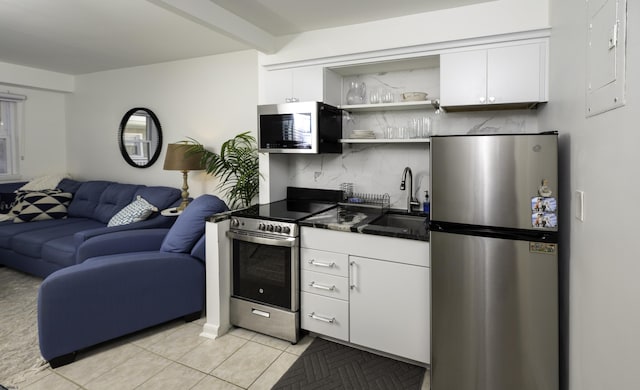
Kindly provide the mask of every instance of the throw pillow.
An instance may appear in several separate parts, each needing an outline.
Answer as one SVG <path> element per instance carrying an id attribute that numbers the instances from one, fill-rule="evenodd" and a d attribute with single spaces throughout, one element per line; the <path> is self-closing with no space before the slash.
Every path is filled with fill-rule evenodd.
<path id="1" fill-rule="evenodd" d="M 12 211 L 20 209 L 12 222 L 16 223 L 47 220 L 54 219 L 63 219 L 67 217 L 67 208 L 73 196 L 71 193 L 59 192 L 61 191 L 49 193 L 37 191 L 30 191 L 23 196 L 21 202 L 12 209 Z"/>
<path id="2" fill-rule="evenodd" d="M 107 226 L 109 227 L 125 225 L 145 220 L 154 212 L 159 210 L 140 196 L 137 196 L 137 199 L 122 209 L 110 219 Z"/>
<path id="3" fill-rule="evenodd" d="M 190 203 L 179 216 L 165 237 L 161 245 L 160 251 L 165 252 L 190 253 L 194 246 L 205 232 L 205 223 L 208 218 L 214 214 L 228 210 L 227 205 L 217 197 L 212 195 L 205 194 L 200 196 Z"/>
<path id="4" fill-rule="evenodd" d="M 40 191 L 50 189 L 55 189 L 61 180 L 65 178 L 69 178 L 69 174 L 54 174 L 50 175 L 47 175 L 32 179 L 26 184 L 19 188 L 19 190 L 26 191 Z"/>
<path id="5" fill-rule="evenodd" d="M 23 201 L 26 196 L 35 192 L 42 193 L 48 195 L 53 195 L 64 192 L 58 189 L 50 189 L 41 191 L 17 190 L 15 192 L 15 197 L 13 202 L 11 205 L 11 209 L 7 212 L 13 217 L 17 216 L 25 205 Z"/>

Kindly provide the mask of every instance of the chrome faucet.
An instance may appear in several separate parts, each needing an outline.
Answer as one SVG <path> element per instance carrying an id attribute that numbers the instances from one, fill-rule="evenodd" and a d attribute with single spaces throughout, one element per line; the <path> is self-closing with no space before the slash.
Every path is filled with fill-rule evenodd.
<path id="1" fill-rule="evenodd" d="M 413 206 L 419 206 L 419 202 L 417 200 L 413 195 L 413 179 L 412 172 L 410 167 L 405 167 L 402 176 L 402 180 L 400 186 L 400 190 L 406 190 L 407 173 L 409 178 L 409 188 L 407 196 L 407 213 L 411 213 Z"/>

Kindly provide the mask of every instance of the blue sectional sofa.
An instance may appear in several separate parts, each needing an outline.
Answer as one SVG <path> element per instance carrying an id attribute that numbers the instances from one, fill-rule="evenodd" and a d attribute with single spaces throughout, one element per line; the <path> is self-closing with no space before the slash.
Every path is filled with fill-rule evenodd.
<path id="1" fill-rule="evenodd" d="M 170 227 L 175 222 L 175 217 L 165 217 L 156 212 L 146 220 L 120 226 L 107 227 L 109 220 L 122 209 L 140 196 L 161 210 L 179 204 L 181 191 L 174 188 L 159 186 L 155 187 L 140 185 L 118 183 L 110 181 L 88 181 L 82 182 L 64 178 L 58 185 L 58 189 L 74 195 L 68 206 L 66 218 L 20 223 L 10 221 L 0 222 L 0 264 L 43 278 L 58 270 L 75 265 L 82 261 L 78 256 L 78 252 L 84 250 L 90 238 L 119 231 L 132 231 L 143 229 Z M 21 183 L 3 184 L 0 190 L 4 193 L 17 189 Z M 126 245 L 128 238 L 118 242 L 113 242 L 115 246 Z"/>
<path id="2" fill-rule="evenodd" d="M 205 298 L 205 221 L 212 215 L 228 210 L 224 202 L 212 195 L 202 195 L 194 200 L 177 219 L 170 229 L 140 229 L 96 235 L 86 239 L 78 248 L 75 257 L 75 264 L 54 272 L 45 279 L 40 288 L 38 300 L 38 316 L 39 346 L 43 356 L 53 368 L 74 361 L 78 351 L 112 339 L 181 317 L 190 320 L 200 318 Z"/>

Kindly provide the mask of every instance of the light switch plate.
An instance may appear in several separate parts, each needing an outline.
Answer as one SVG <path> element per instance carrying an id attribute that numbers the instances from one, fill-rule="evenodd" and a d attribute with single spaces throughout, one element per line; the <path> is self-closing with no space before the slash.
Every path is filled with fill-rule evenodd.
<path id="1" fill-rule="evenodd" d="M 580 190 L 576 190 L 575 193 L 575 218 L 582 222 L 584 221 L 584 191 Z"/>

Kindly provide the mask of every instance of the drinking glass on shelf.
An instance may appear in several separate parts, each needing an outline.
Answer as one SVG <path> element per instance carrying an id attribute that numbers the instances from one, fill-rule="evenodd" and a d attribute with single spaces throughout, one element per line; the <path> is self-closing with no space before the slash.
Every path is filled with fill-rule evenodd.
<path id="1" fill-rule="evenodd" d="M 389 90 L 384 90 L 384 91 L 381 95 L 380 99 L 382 103 L 391 103 L 394 101 L 394 97 L 393 93 Z"/>
<path id="2" fill-rule="evenodd" d="M 422 132 L 422 138 L 427 138 L 431 136 L 432 117 L 423 117 L 422 120 L 423 127 Z"/>
<path id="3" fill-rule="evenodd" d="M 369 96 L 369 101 L 371 104 L 375 104 L 380 103 L 380 90 L 378 89 L 372 89 Z"/>
<path id="4" fill-rule="evenodd" d="M 389 126 L 384 129 L 384 138 L 387 139 L 392 139 L 396 137 L 396 128 L 392 126 Z"/>
<path id="5" fill-rule="evenodd" d="M 408 133 L 409 133 L 407 127 L 398 127 L 397 130 L 396 134 L 396 138 L 400 139 L 404 139 L 409 138 Z"/>
<path id="6" fill-rule="evenodd" d="M 409 135 L 410 138 L 424 138 L 424 123 L 423 118 L 413 118 L 409 120 L 409 124 L 408 125 L 410 134 Z"/>

